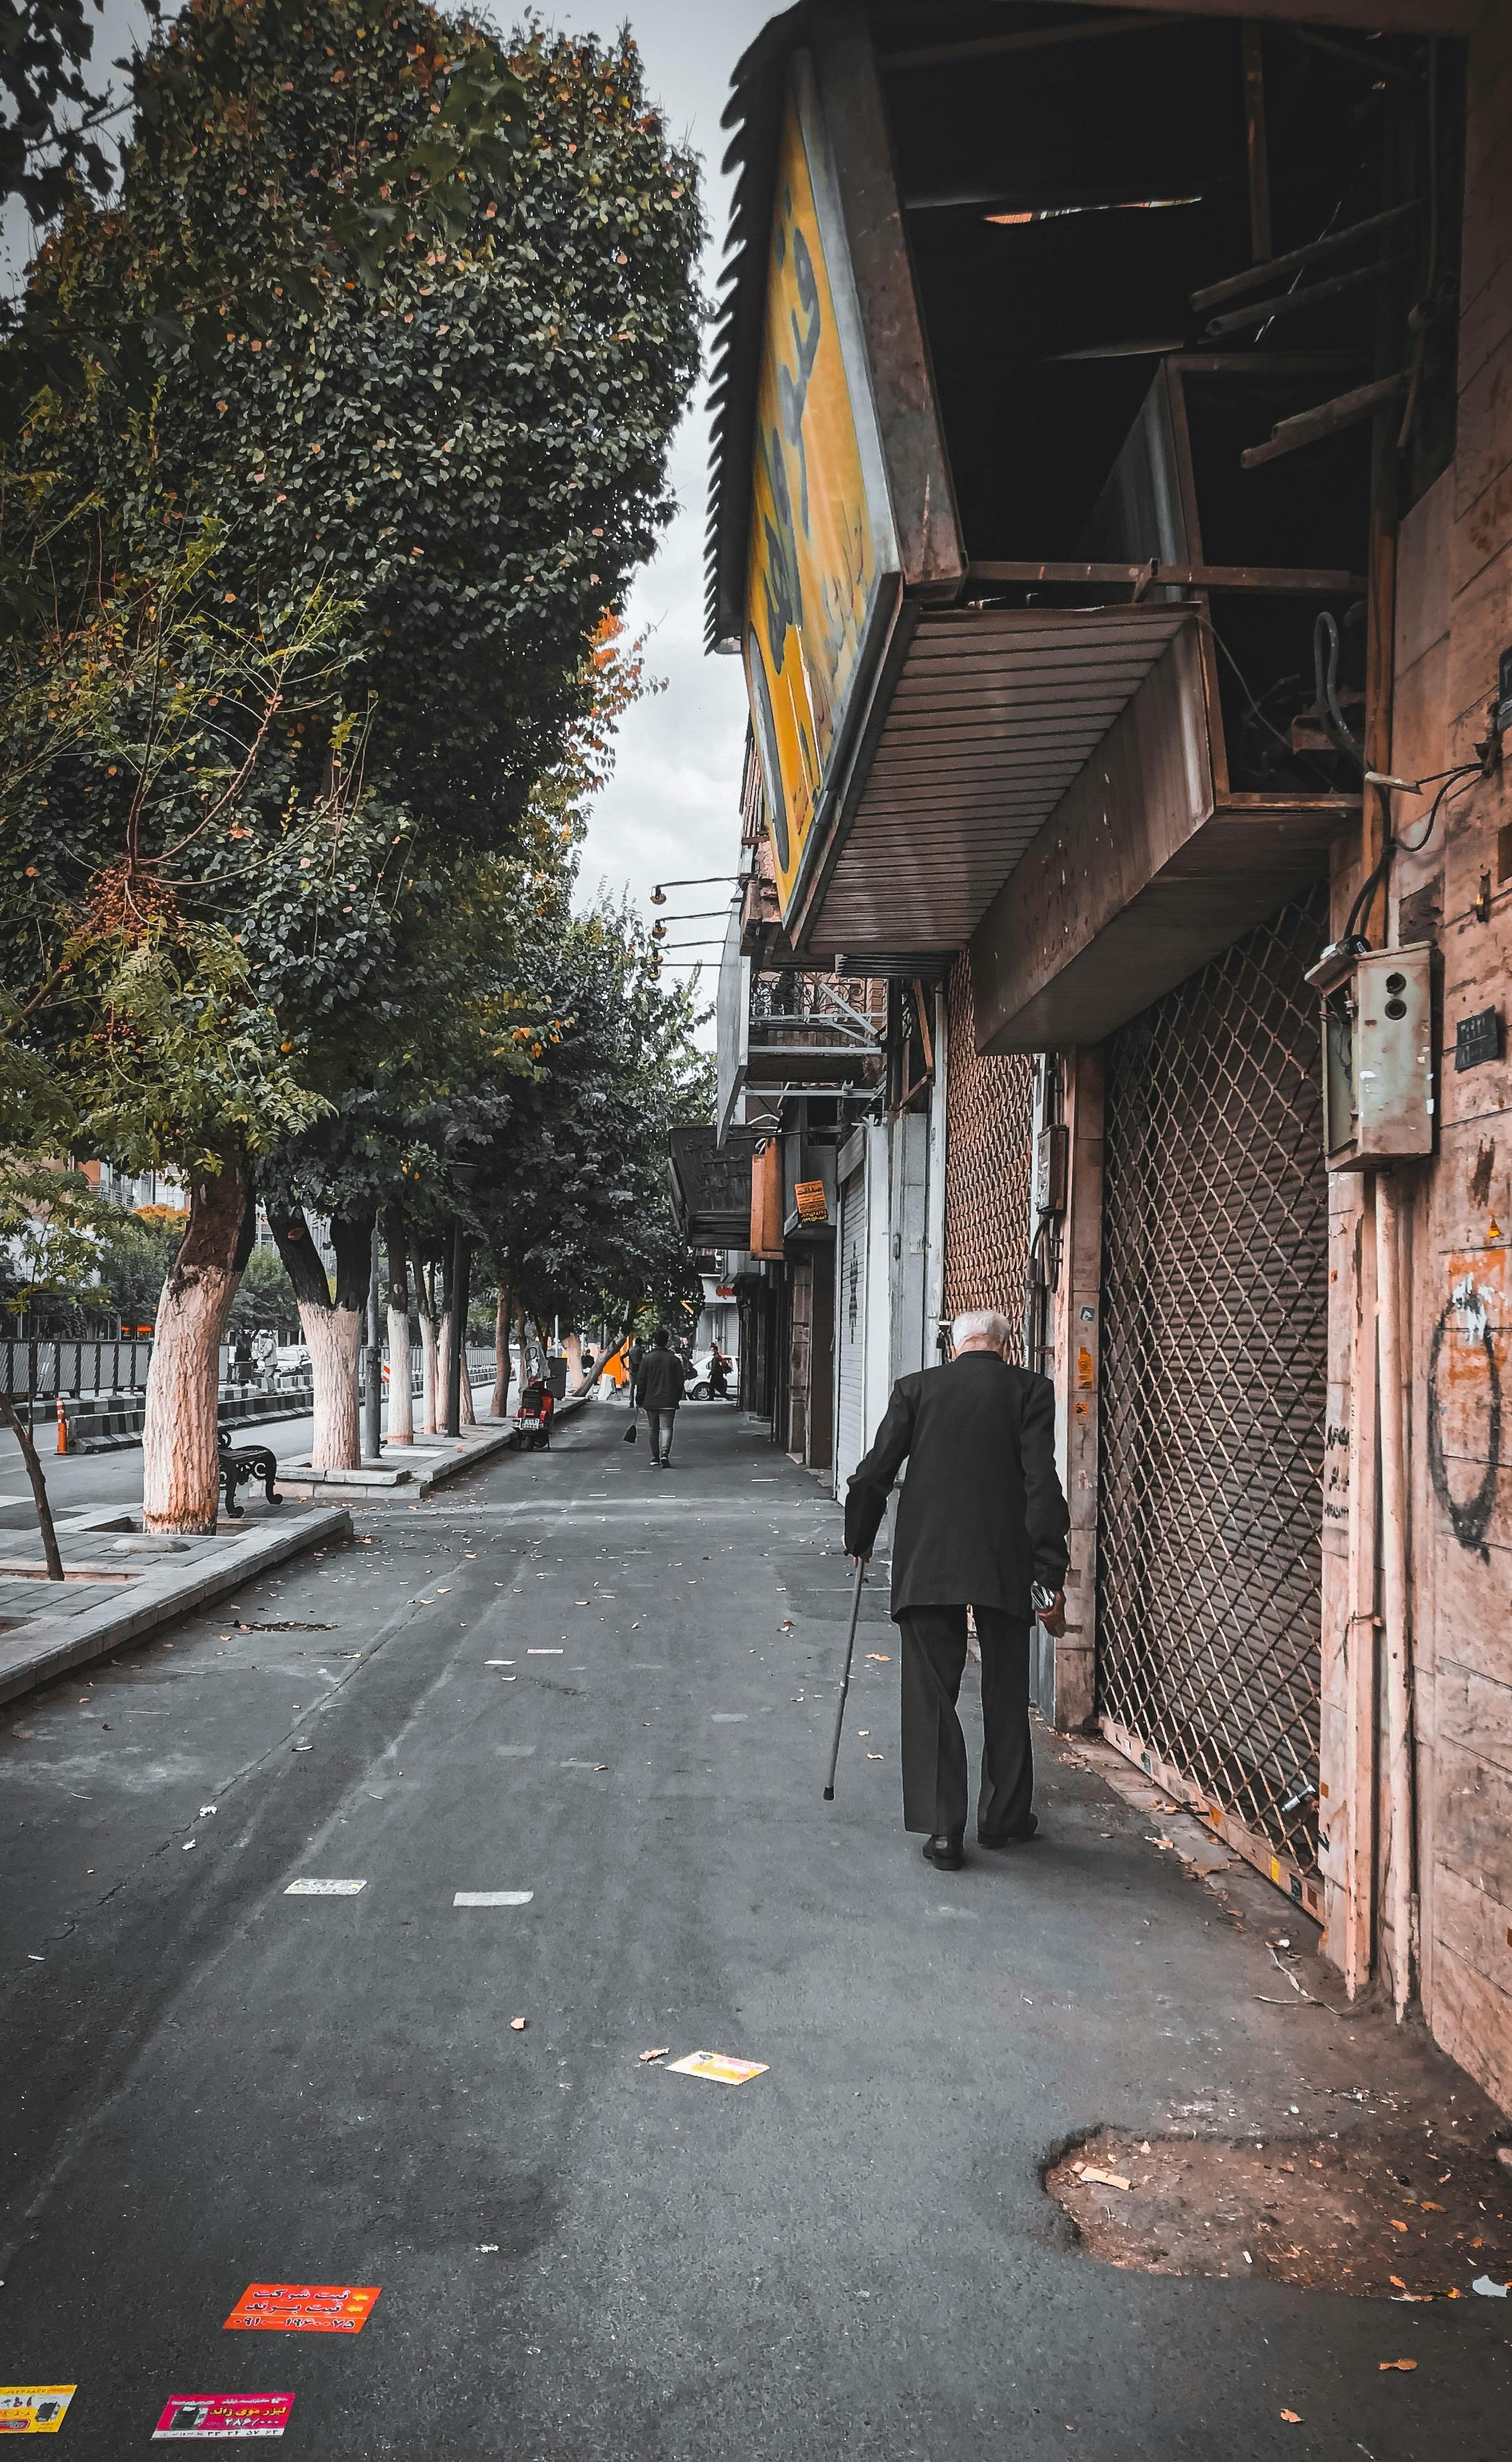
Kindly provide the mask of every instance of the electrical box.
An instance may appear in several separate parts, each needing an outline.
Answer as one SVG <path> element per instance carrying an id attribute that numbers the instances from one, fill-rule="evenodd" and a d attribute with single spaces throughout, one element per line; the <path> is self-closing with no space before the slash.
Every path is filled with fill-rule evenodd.
<path id="1" fill-rule="evenodd" d="M 1429 1155 L 1434 1148 L 1435 1098 L 1431 942 L 1374 952 L 1342 948 L 1328 953 L 1307 978 L 1322 994 L 1324 1129 L 1327 1165 L 1331 1170 L 1365 1170 L 1380 1162 Z"/>
<path id="2" fill-rule="evenodd" d="M 1037 1136 L 1034 1155 L 1033 1203 L 1035 1212 L 1041 1216 L 1063 1213 L 1066 1209 L 1069 1153 L 1069 1129 L 1063 1124 L 1052 1124 L 1043 1128 Z"/>

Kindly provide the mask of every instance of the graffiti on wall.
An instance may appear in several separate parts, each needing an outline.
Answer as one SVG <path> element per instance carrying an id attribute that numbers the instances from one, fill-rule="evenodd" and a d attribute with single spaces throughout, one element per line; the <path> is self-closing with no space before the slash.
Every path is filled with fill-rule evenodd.
<path id="1" fill-rule="evenodd" d="M 1488 1537 L 1498 1498 L 1502 1429 L 1502 1377 L 1505 1345 L 1505 1256 L 1502 1250 L 1486 1250 L 1449 1259 L 1449 1294 L 1436 1323 L 1430 1350 L 1427 1397 L 1428 1464 L 1434 1492 L 1460 1546 L 1489 1562 Z"/>

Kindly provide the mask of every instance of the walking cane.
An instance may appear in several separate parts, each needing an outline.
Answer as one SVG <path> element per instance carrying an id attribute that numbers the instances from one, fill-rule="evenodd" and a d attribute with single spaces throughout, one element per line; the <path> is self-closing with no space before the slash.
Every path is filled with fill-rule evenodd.
<path id="1" fill-rule="evenodd" d="M 864 1582 L 866 1562 L 865 1558 L 858 1560 L 842 1684 L 838 1702 L 829 1771 L 829 1780 L 824 1789 L 824 1801 L 834 1801 L 834 1782 L 858 1619 L 861 1589 Z"/>

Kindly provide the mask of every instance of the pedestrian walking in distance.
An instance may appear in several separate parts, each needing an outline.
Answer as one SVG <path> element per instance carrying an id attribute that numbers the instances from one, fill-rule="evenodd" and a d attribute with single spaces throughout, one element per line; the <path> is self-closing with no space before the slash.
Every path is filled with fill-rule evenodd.
<path id="1" fill-rule="evenodd" d="M 1041 1618 L 1052 1634 L 1063 1631 L 1069 1513 L 1053 1458 L 1053 1389 L 1048 1379 L 1008 1362 L 1011 1324 L 994 1311 L 969 1311 L 955 1318 L 951 1362 L 899 1379 L 874 1443 L 850 1480 L 845 1514 L 845 1550 L 859 1563 L 870 1556 L 892 1486 L 907 1459 L 894 1541 L 891 1614 L 900 1629 L 903 1809 L 906 1829 L 926 1834 L 923 1856 L 942 1871 L 961 1868 L 967 1810 L 967 1758 L 956 1703 L 966 1659 L 966 1605 L 973 1606 L 981 1652 L 984 1740 L 978 1805 L 978 1841 L 988 1849 L 1007 1847 L 1036 1834 L 1027 1694 L 1032 1587 L 1054 1595 Z"/>
<path id="2" fill-rule="evenodd" d="M 636 1398 L 646 1413 L 652 1469 L 670 1467 L 670 1453 L 677 1410 L 683 1396 L 687 1373 L 682 1358 L 671 1348 L 668 1330 L 661 1327 L 655 1331 L 649 1350 L 643 1353 L 636 1382 Z"/>
<path id="3" fill-rule="evenodd" d="M 627 1377 L 626 1381 L 630 1409 L 633 1415 L 638 1405 L 638 1387 L 641 1369 L 647 1355 L 645 1348 L 637 1338 L 632 1341 L 624 1355 Z"/>

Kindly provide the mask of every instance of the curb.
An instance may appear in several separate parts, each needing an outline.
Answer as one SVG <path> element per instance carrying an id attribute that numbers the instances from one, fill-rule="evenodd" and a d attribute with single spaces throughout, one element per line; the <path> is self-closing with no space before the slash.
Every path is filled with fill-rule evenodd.
<path id="1" fill-rule="evenodd" d="M 168 1621 L 223 1596 L 314 1544 L 352 1535 L 351 1515 L 344 1506 L 322 1505 L 221 1544 L 211 1556 L 197 1558 L 193 1565 L 145 1572 L 132 1581 L 129 1600 L 108 1602 L 71 1622 L 67 1631 L 27 1634 L 25 1625 L 0 1640 L 0 1702 L 5 1702 L 77 1666 L 105 1655 Z M 34 1626 L 44 1619 L 27 1618 Z"/>
<path id="2" fill-rule="evenodd" d="M 440 1484 L 492 1460 L 511 1446 L 513 1420 L 497 1423 L 490 1433 L 468 1444 L 445 1437 L 426 1437 L 418 1441 L 415 1450 L 420 1456 L 439 1444 L 455 1447 L 411 1479 L 408 1476 L 344 1479 L 339 1473 L 322 1474 L 317 1480 L 294 1468 L 279 1474 L 291 1488 L 303 1488 L 310 1493 L 343 1493 L 353 1501 L 371 1499 L 377 1493 L 400 1495 L 407 1501 L 424 1501 Z M 567 1396 L 555 1406 L 556 1422 L 586 1407 L 591 1395 Z"/>

